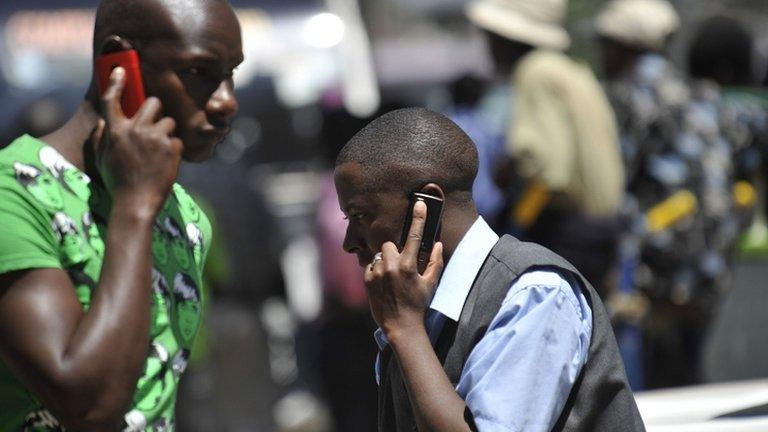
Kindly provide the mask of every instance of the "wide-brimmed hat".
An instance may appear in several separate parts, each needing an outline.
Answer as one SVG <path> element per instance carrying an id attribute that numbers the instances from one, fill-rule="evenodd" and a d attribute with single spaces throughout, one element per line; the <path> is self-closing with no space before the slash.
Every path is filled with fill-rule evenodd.
<path id="1" fill-rule="evenodd" d="M 565 49 L 570 45 L 570 39 L 568 34 L 562 26 L 567 9 L 567 0 L 481 0 L 469 4 L 466 9 L 466 13 L 471 22 L 479 27 L 509 39 L 529 44 L 540 48 Z"/>
<path id="2" fill-rule="evenodd" d="M 670 35 L 678 29 L 680 22 L 678 15 L 673 6 L 665 0 L 613 0 L 604 7 L 595 20 L 595 29 L 599 35 L 618 41 L 631 46 L 653 50 L 659 50 L 663 49 Z"/>

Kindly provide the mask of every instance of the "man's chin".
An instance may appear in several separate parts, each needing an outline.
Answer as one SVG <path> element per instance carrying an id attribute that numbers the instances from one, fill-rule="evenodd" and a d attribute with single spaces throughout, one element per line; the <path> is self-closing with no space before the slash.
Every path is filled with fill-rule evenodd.
<path id="1" fill-rule="evenodd" d="M 185 142 L 184 150 L 182 155 L 183 161 L 194 163 L 199 163 L 207 161 L 212 158 L 216 143 L 211 144 L 205 143 L 196 143 L 197 145 L 188 146 Z"/>

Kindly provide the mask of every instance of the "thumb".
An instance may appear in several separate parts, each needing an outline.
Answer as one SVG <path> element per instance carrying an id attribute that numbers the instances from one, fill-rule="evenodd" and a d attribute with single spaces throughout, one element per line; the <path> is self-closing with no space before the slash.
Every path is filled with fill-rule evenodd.
<path id="1" fill-rule="evenodd" d="M 437 242 L 433 247 L 429 262 L 422 277 L 426 279 L 430 284 L 431 286 L 437 283 L 441 275 L 444 266 L 443 255 L 443 246 L 442 242 Z"/>
<path id="2" fill-rule="evenodd" d="M 104 113 L 105 117 L 110 124 L 121 120 L 125 118 L 121 105 L 121 98 L 122 96 L 126 78 L 126 73 L 124 68 L 118 66 L 110 73 L 110 82 L 109 86 L 102 96 L 102 101 L 104 108 Z"/>
<path id="3" fill-rule="evenodd" d="M 94 153 L 98 155 L 102 147 L 102 143 L 104 138 L 104 133 L 106 125 L 106 120 L 99 118 L 96 126 L 93 131 L 91 135 L 91 141 L 94 149 Z"/>

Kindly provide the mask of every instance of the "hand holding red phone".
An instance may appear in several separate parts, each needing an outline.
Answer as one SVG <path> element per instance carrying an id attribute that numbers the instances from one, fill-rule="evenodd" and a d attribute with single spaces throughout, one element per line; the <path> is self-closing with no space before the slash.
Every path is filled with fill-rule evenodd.
<path id="1" fill-rule="evenodd" d="M 133 118 L 126 117 L 121 106 L 121 100 L 126 80 L 126 71 L 121 67 L 117 67 L 111 73 L 109 86 L 102 96 L 102 117 L 93 136 L 96 156 L 96 163 L 105 185 L 115 201 L 124 200 L 137 209 L 144 209 L 157 213 L 164 203 L 176 178 L 183 148 L 183 144 L 179 139 L 172 136 L 176 125 L 171 117 L 161 117 L 162 106 L 157 98 L 151 97 L 146 99 Z"/>
<path id="2" fill-rule="evenodd" d="M 129 49 L 129 45 L 123 46 L 122 43 L 127 43 L 118 38 L 110 40 L 111 46 L 108 44 L 101 50 L 118 49 L 117 51 L 102 54 L 97 58 L 96 65 L 96 71 L 98 83 L 98 87 L 102 96 L 105 93 L 109 85 L 111 73 L 117 67 L 122 67 L 126 72 L 125 84 L 122 93 L 121 102 L 121 106 L 125 115 L 131 118 L 136 114 L 146 98 L 138 51 L 133 49 Z"/>
<path id="3" fill-rule="evenodd" d="M 372 312 L 374 319 L 390 340 L 403 334 L 407 334 L 409 330 L 424 326 L 425 314 L 443 269 L 442 242 L 435 243 L 423 275 L 418 272 L 418 257 L 427 216 L 427 206 L 423 201 L 417 201 L 413 207 L 412 219 L 407 238 L 401 254 L 394 242 L 387 242 L 382 247 L 382 251 L 366 269 L 365 280 Z"/>

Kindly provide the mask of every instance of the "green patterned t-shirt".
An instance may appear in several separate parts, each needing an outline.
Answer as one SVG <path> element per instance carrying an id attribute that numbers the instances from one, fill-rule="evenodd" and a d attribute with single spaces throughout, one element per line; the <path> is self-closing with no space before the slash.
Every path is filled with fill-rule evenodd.
<path id="1" fill-rule="evenodd" d="M 22 136 L 0 152 L 0 274 L 19 270 L 39 268 L 60 268 L 69 274 L 83 309 L 87 311 L 99 277 L 104 255 L 108 215 L 111 206 L 109 195 L 86 175 L 64 159 L 55 149 L 30 136 Z M 172 193 L 156 220 L 153 228 L 152 249 L 154 261 L 151 338 L 143 373 L 137 384 L 132 407 L 125 417 L 125 429 L 129 431 L 173 431 L 176 393 L 180 375 L 184 372 L 192 345 L 201 322 L 202 268 L 211 238 L 211 228 L 208 219 L 181 186 L 174 185 Z M 61 430 L 55 419 L 24 387 L 0 359 L 0 431 L 28 431 L 40 432 Z"/>

